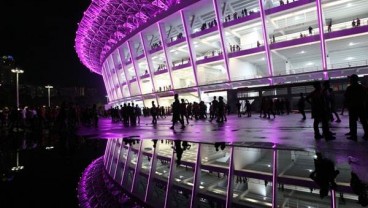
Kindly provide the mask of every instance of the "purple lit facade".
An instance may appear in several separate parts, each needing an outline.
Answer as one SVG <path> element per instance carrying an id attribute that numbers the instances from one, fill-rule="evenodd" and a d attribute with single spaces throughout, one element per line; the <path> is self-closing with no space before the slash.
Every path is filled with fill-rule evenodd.
<path id="1" fill-rule="evenodd" d="M 344 0 L 298 0 L 280 5 L 279 1 L 267 0 L 246 0 L 241 4 L 235 0 L 135 0 L 131 1 L 113 0 L 96 0 L 91 3 L 79 25 L 76 37 L 75 49 L 82 63 L 92 71 L 103 76 L 110 105 L 118 105 L 131 100 L 141 106 L 150 106 L 151 100 L 160 105 L 167 106 L 171 104 L 173 94 L 178 93 L 190 102 L 211 100 L 206 92 L 212 89 L 224 93 L 226 98 L 226 91 L 234 88 L 325 79 L 345 76 L 348 68 L 349 73 L 366 74 L 361 68 L 368 66 L 368 46 L 364 40 L 368 38 L 368 19 L 366 13 L 368 7 L 363 0 L 354 1 Z M 353 27 L 351 21 L 360 18 L 360 25 Z M 312 32 L 307 29 L 312 26 Z M 340 14 L 341 10 L 348 11 Z"/>

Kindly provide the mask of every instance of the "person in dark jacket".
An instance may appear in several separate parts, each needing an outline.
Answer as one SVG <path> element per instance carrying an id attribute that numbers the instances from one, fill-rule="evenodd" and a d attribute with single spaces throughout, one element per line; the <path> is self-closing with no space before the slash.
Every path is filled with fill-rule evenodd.
<path id="1" fill-rule="evenodd" d="M 172 119 L 172 127 L 171 125 L 170 129 L 174 129 L 174 127 L 177 121 L 179 121 L 180 122 L 182 126 L 181 128 L 184 129 L 185 127 L 184 122 L 180 117 L 180 103 L 179 99 L 178 94 L 175 94 L 174 97 L 175 100 L 172 105 L 173 118 Z"/>
<path id="2" fill-rule="evenodd" d="M 364 86 L 359 83 L 358 82 L 359 77 L 355 74 L 354 74 L 350 76 L 350 86 L 347 87 L 345 94 L 345 99 L 346 103 L 349 113 L 349 127 L 350 131 L 346 134 L 350 140 L 357 141 L 357 123 L 358 117 L 363 127 L 364 133 L 363 139 L 367 140 L 368 136 L 368 127 L 366 115 L 367 94 L 367 90 Z"/>

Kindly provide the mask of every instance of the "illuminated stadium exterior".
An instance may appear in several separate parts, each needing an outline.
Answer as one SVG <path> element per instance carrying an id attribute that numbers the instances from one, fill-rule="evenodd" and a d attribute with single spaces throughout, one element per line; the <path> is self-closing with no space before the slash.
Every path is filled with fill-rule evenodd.
<path id="1" fill-rule="evenodd" d="M 93 0 L 78 27 L 75 47 L 81 62 L 92 71 L 102 75 L 111 106 L 132 101 L 141 106 L 151 107 L 151 100 L 162 106 L 170 106 L 175 93 L 191 102 L 200 100 L 209 102 L 214 94 L 226 97 L 228 91 L 240 88 L 277 85 L 318 80 L 343 78 L 354 73 L 362 76 L 368 74 L 368 5 L 366 0 L 287 0 L 282 1 L 270 0 Z M 101 165 L 108 174 L 123 190 L 136 196 L 143 202 L 155 207 L 194 207 L 205 204 L 211 207 L 211 201 L 225 207 L 337 207 L 335 196 L 319 200 L 317 187 L 308 177 L 313 168 L 314 152 L 278 150 L 272 146 L 260 149 L 228 145 L 224 151 L 215 151 L 212 144 L 192 143 L 192 148 L 183 155 L 182 165 L 176 166 L 171 142 L 158 142 L 156 147 L 152 149 L 151 136 L 133 145 L 124 144 L 124 139 L 109 139 Z M 348 172 L 339 181 L 340 193 L 345 193 L 346 201 L 353 200 L 350 204 L 342 207 L 352 207 L 358 197 L 350 196 Z M 238 176 L 248 178 L 246 183 L 239 183 Z M 279 186 L 269 186 L 268 182 Z"/>
<path id="2" fill-rule="evenodd" d="M 188 101 L 210 100 L 210 91 L 224 92 L 226 98 L 226 90 L 247 87 L 288 83 L 320 79 L 329 79 L 340 78 L 353 73 L 362 75 L 367 73 L 366 67 L 368 58 L 368 30 L 367 19 L 368 4 L 363 0 L 283 0 L 284 4 L 274 0 L 258 1 L 254 0 L 148 0 L 94 0 L 86 11 L 77 31 L 75 48 L 82 63 L 92 71 L 103 76 L 110 103 L 115 104 L 134 100 L 137 104 L 149 107 L 152 100 L 161 105 L 171 105 L 173 93 L 178 93 Z"/>

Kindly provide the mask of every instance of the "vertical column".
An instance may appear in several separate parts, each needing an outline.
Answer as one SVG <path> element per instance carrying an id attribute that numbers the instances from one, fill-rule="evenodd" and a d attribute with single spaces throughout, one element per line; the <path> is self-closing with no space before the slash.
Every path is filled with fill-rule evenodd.
<path id="1" fill-rule="evenodd" d="M 104 72 L 103 66 L 101 69 L 101 74 L 104 81 L 105 88 L 109 99 L 109 103 L 112 99 L 111 99 L 112 97 L 110 91 L 109 84 L 107 83 L 106 74 Z"/>
<path id="2" fill-rule="evenodd" d="M 185 34 L 185 36 L 189 52 L 190 58 L 191 63 L 193 71 L 198 95 L 200 99 L 200 92 L 198 86 L 199 86 L 198 82 L 198 78 L 196 60 L 196 54 L 194 50 L 193 49 L 193 42 L 191 38 L 189 30 L 189 26 L 188 21 L 187 21 L 183 10 L 180 10 L 181 17 L 184 30 Z"/>
<path id="3" fill-rule="evenodd" d="M 226 208 L 231 208 L 233 197 L 233 182 L 234 164 L 234 148 L 236 147 L 232 146 L 230 148 L 230 158 L 228 172 L 227 190 L 226 201 Z"/>
<path id="4" fill-rule="evenodd" d="M 171 197 L 171 190 L 173 183 L 174 175 L 176 167 L 175 162 L 175 155 L 174 151 L 172 151 L 172 155 L 170 163 L 169 175 L 167 184 L 166 191 L 165 199 L 164 208 L 169 208 L 170 206 L 169 202 Z"/>
<path id="5" fill-rule="evenodd" d="M 115 99 L 116 99 L 114 94 L 113 91 L 113 86 L 111 84 L 111 80 L 110 82 L 111 77 L 109 73 L 108 72 L 107 66 L 105 62 L 103 69 L 104 69 L 104 72 L 106 76 L 106 80 L 108 83 L 110 87 L 111 98 L 113 98 L 109 101 L 115 101 Z"/>
<path id="6" fill-rule="evenodd" d="M 107 162 L 107 157 L 109 156 L 107 156 L 109 152 L 110 144 L 111 144 L 110 140 L 107 140 L 105 151 L 104 158 L 104 166 L 106 166 Z"/>
<path id="7" fill-rule="evenodd" d="M 273 171 L 272 180 L 272 207 L 277 207 L 277 177 L 278 179 L 277 171 L 277 167 L 278 157 L 277 147 L 275 143 L 273 146 L 273 162 L 272 167 Z"/>
<path id="8" fill-rule="evenodd" d="M 136 54 L 133 50 L 132 48 L 131 41 L 128 41 L 128 47 L 130 54 L 133 66 L 135 73 L 136 79 L 138 84 L 140 95 L 142 95 L 141 85 L 140 80 L 140 76 L 137 71 L 138 65 L 137 67 L 136 60 Z"/>
<path id="9" fill-rule="evenodd" d="M 111 78 L 112 82 L 114 85 L 115 93 L 117 97 L 117 99 L 120 99 L 117 91 L 119 90 L 116 88 L 120 88 L 119 83 L 119 82 L 117 83 L 114 78 L 114 76 L 117 76 L 115 68 L 115 64 L 113 63 L 112 58 L 111 59 L 112 53 L 111 56 L 109 56 L 106 60 L 110 69 L 111 73 Z M 112 66 L 114 67 L 111 67 Z"/>
<path id="10" fill-rule="evenodd" d="M 229 65 L 229 61 L 224 38 L 225 37 L 223 29 L 222 18 L 222 14 L 220 10 L 219 0 L 212 0 L 216 16 L 217 25 L 220 37 L 221 42 L 221 46 L 223 54 L 223 58 L 225 62 L 225 67 L 227 71 L 227 78 L 229 82 L 231 82 L 230 69 Z"/>
<path id="11" fill-rule="evenodd" d="M 106 72 L 105 73 L 105 68 L 106 67 L 102 66 L 101 72 L 103 75 L 104 82 L 106 87 L 106 90 L 109 97 L 109 99 L 110 103 L 113 99 L 113 96 L 111 92 L 111 87 L 109 82 L 108 79 L 109 78 Z"/>
<path id="12" fill-rule="evenodd" d="M 128 78 L 126 74 L 125 67 L 125 59 L 126 58 L 122 57 L 122 54 L 118 48 L 118 52 L 120 60 L 122 64 L 122 70 L 124 74 L 126 80 L 126 84 L 128 87 L 130 97 L 131 96 L 132 96 L 131 92 L 130 85 Z"/>
<path id="13" fill-rule="evenodd" d="M 120 161 L 119 162 L 122 153 L 124 149 L 123 148 L 123 143 L 122 139 L 119 139 L 118 142 L 120 145 L 118 152 L 116 165 L 113 178 L 115 179 L 116 177 L 118 165 Z"/>
<path id="14" fill-rule="evenodd" d="M 269 80 L 271 85 L 273 85 L 273 70 L 272 59 L 269 45 L 268 41 L 266 23 L 266 16 L 265 11 L 263 5 L 263 0 L 259 0 L 260 13 L 262 22 L 262 27 L 264 43 L 265 50 L 267 62 L 269 73 Z"/>
<path id="15" fill-rule="evenodd" d="M 124 180 L 126 173 L 127 172 L 129 168 L 129 164 L 128 163 L 130 162 L 131 154 L 131 147 L 129 144 L 127 155 L 127 157 L 124 165 L 122 177 L 120 184 L 120 185 L 124 185 L 123 184 L 125 181 Z"/>
<path id="16" fill-rule="evenodd" d="M 115 57 L 114 59 L 114 55 L 115 55 L 113 52 L 111 60 L 114 67 L 114 73 L 116 74 L 118 83 L 118 86 L 120 90 L 122 98 L 124 98 L 124 95 L 122 87 L 122 81 L 121 83 L 120 78 L 119 69 L 117 69 L 117 63 L 118 63 L 116 59 Z M 118 52 L 118 49 L 117 50 Z"/>
<path id="17" fill-rule="evenodd" d="M 336 200 L 336 191 L 333 189 L 332 188 L 330 194 L 331 192 L 331 208 L 336 208 L 337 207 Z"/>
<path id="18" fill-rule="evenodd" d="M 171 89 L 174 89 L 173 81 L 172 77 L 172 73 L 171 64 L 170 66 L 171 61 L 168 55 L 167 50 L 167 42 L 165 37 L 166 31 L 165 33 L 165 28 L 163 23 L 159 23 L 158 21 L 157 25 L 160 34 L 160 38 L 162 45 L 165 57 L 166 63 L 166 64 L 170 78 L 171 85 Z"/>
<path id="19" fill-rule="evenodd" d="M 201 145 L 202 144 L 198 143 L 198 147 L 196 160 L 194 174 L 194 180 L 192 190 L 191 198 L 191 202 L 190 207 L 193 208 L 198 207 L 197 202 L 197 194 L 199 189 L 201 178 Z"/>
<path id="20" fill-rule="evenodd" d="M 110 174 L 114 158 L 116 145 L 116 141 L 114 140 L 112 140 L 113 143 L 111 151 L 113 152 L 109 154 L 111 155 L 109 162 L 109 171 L 108 169 L 109 174 Z"/>
<path id="21" fill-rule="evenodd" d="M 109 149 L 107 155 L 105 167 L 106 171 L 107 170 L 110 159 L 111 150 L 113 145 L 112 139 L 111 141 L 109 138 L 109 144 L 110 142 Z"/>
<path id="22" fill-rule="evenodd" d="M 326 44 L 324 34 L 324 24 L 322 10 L 322 5 L 321 0 L 317 0 L 316 3 L 317 9 L 318 21 L 320 40 L 320 45 L 322 57 L 322 63 L 324 78 L 326 80 L 330 79 L 329 78 L 327 70 L 327 61 L 326 48 Z"/>
<path id="23" fill-rule="evenodd" d="M 153 180 L 153 179 L 157 164 L 157 154 L 159 146 L 160 143 L 158 142 L 157 141 L 156 146 L 153 150 L 153 153 L 151 159 L 150 170 L 149 172 L 147 185 L 145 195 L 144 202 L 147 203 L 149 198 L 152 191 L 151 185 Z"/>
<path id="24" fill-rule="evenodd" d="M 156 93 L 156 89 L 153 77 L 154 75 L 153 65 L 151 55 L 150 56 L 149 51 L 147 45 L 147 41 L 143 36 L 142 32 L 139 33 L 140 37 L 144 52 L 148 67 L 148 69 L 150 74 L 151 84 L 152 82 L 153 93 L 155 93 L 156 101 L 156 103 L 158 103 L 158 99 Z"/>
<path id="25" fill-rule="evenodd" d="M 105 74 L 106 72 L 108 76 L 108 80 L 110 84 L 111 87 L 112 85 L 112 92 L 114 99 L 115 102 L 117 99 L 117 95 L 115 90 L 115 86 L 113 82 L 111 72 L 110 74 L 110 69 L 107 63 L 105 63 Z"/>
<path id="26" fill-rule="evenodd" d="M 138 150 L 137 157 L 137 161 L 134 174 L 132 182 L 131 192 L 132 194 L 134 190 L 137 185 L 136 184 L 138 176 L 139 178 L 140 169 L 141 171 L 142 159 L 143 155 L 142 152 L 143 140 L 140 140 L 139 148 Z"/>

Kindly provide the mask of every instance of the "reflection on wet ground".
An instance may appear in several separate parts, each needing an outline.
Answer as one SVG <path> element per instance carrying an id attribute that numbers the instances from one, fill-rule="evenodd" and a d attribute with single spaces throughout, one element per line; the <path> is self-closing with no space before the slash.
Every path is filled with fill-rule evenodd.
<path id="1" fill-rule="evenodd" d="M 311 121 L 300 121 L 300 115 L 280 116 L 274 120 L 255 118 L 238 118 L 230 116 L 227 123 L 221 125 L 204 121 L 193 122 L 183 130 L 170 130 L 170 119 L 160 120 L 157 126 L 150 125 L 150 119 L 143 119 L 138 127 L 124 127 L 119 123 L 113 123 L 109 120 L 101 120 L 98 129 L 82 128 L 77 134 L 92 138 L 104 138 L 108 140 L 103 159 L 103 167 L 110 177 L 127 192 L 132 193 L 141 201 L 155 207 L 217 207 L 221 206 L 240 207 L 246 206 L 255 207 L 331 207 L 331 203 L 338 203 L 338 207 L 360 207 L 359 203 L 364 205 L 366 198 L 367 170 L 368 142 L 361 140 L 354 142 L 346 139 L 344 135 L 347 131 L 347 122 L 332 124 L 332 129 L 336 134 L 337 139 L 333 141 L 315 140 Z M 361 128 L 359 132 L 362 136 Z"/>
<path id="2" fill-rule="evenodd" d="M 92 160 L 102 155 L 106 144 L 106 140 L 87 140 L 76 135 L 73 130 L 63 134 L 53 128 L 45 128 L 36 135 L 34 129 L 24 126 L 17 128 L 11 128 L 3 125 L 0 129 L 0 172 L 1 176 L 0 187 L 0 207 L 8 208 L 9 207 L 78 207 L 76 187 L 82 171 Z"/>

